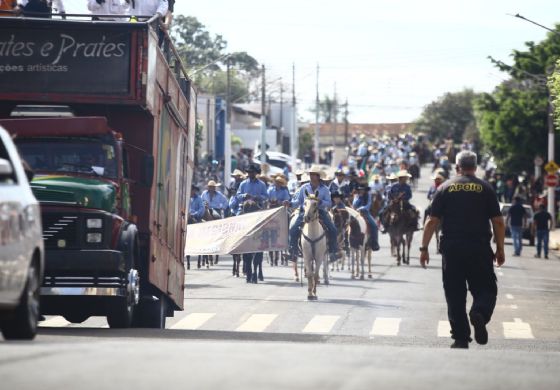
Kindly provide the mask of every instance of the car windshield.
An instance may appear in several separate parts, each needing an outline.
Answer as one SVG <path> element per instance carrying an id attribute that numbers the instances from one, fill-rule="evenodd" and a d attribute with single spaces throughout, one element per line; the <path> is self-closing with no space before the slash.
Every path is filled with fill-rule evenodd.
<path id="1" fill-rule="evenodd" d="M 65 173 L 71 172 L 111 178 L 117 178 L 117 168 L 115 146 L 111 139 L 107 137 L 60 137 L 52 138 L 15 139 L 22 158 L 30 165 L 34 171 L 56 172 Z"/>

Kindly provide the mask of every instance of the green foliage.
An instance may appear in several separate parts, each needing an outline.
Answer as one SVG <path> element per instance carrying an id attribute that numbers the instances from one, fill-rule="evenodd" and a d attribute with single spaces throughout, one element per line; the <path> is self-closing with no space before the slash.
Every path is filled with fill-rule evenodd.
<path id="1" fill-rule="evenodd" d="M 470 89 L 466 89 L 462 91 L 454 93 L 448 93 L 426 106 L 420 118 L 416 123 L 414 128 L 416 132 L 421 132 L 426 133 L 430 140 L 435 141 L 451 138 L 457 143 L 461 142 L 465 137 L 476 138 L 477 132 L 473 110 L 473 102 L 477 95 Z"/>
<path id="2" fill-rule="evenodd" d="M 231 137 L 231 145 L 233 146 L 237 145 L 238 146 L 242 146 L 243 144 L 242 140 L 239 136 L 233 135 Z"/>
<path id="3" fill-rule="evenodd" d="M 499 69 L 509 73 L 511 79 L 503 83 L 491 94 L 486 94 L 476 101 L 476 116 L 485 148 L 493 154 L 497 160 L 499 169 L 508 172 L 518 172 L 522 170 L 530 170 L 533 164 L 533 160 L 536 155 L 546 155 L 548 135 L 548 90 L 546 86 L 547 77 L 553 73 L 554 66 L 560 57 L 560 35 L 550 33 L 545 40 L 537 44 L 530 42 L 526 42 L 527 50 L 513 52 L 513 65 L 507 65 L 501 62 L 492 60 Z M 554 84 L 554 75 L 548 79 Z M 550 90 L 554 95 L 554 86 Z M 560 32 L 560 25 L 556 28 Z"/>
<path id="4" fill-rule="evenodd" d="M 336 99 L 336 98 L 325 95 L 324 98 L 319 100 L 319 122 L 326 123 L 333 123 L 335 116 L 334 114 L 335 106 L 336 104 L 336 119 L 339 120 L 339 115 L 343 109 L 343 106 L 340 105 Z M 315 105 L 309 111 L 315 114 L 317 110 Z"/>
<path id="5" fill-rule="evenodd" d="M 313 149 L 314 145 L 314 140 L 312 134 L 308 132 L 303 132 L 305 133 L 300 133 L 299 139 L 298 158 L 303 158 L 306 153 L 310 153 Z"/>
<path id="6" fill-rule="evenodd" d="M 195 83 L 205 92 L 220 96 L 227 97 L 227 74 L 226 70 L 228 63 L 231 69 L 230 74 L 232 101 L 246 101 L 249 94 L 248 87 L 252 81 L 259 76 L 259 64 L 257 60 L 245 52 L 227 53 L 227 41 L 220 35 L 212 35 L 197 18 L 190 16 L 178 15 L 174 19 L 171 35 L 183 62 L 194 78 Z"/>
<path id="7" fill-rule="evenodd" d="M 557 130 L 560 130 L 560 59 L 556 65 L 556 69 L 554 73 L 549 77 L 549 88 L 552 98 L 554 121 Z"/>
<path id="8" fill-rule="evenodd" d="M 487 150 L 491 151 L 497 161 L 499 169 L 509 172 L 520 172 L 524 170 L 530 170 L 533 164 L 533 160 L 537 154 L 543 155 L 547 145 L 547 99 L 539 88 L 521 89 L 512 82 L 505 82 L 497 88 L 493 94 L 484 94 L 475 103 L 477 118 L 482 140 Z"/>

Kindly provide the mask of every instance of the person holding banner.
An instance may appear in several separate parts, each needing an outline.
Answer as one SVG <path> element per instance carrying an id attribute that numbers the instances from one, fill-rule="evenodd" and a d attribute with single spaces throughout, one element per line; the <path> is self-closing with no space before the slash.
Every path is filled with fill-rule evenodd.
<path id="1" fill-rule="evenodd" d="M 210 180 L 207 185 L 207 189 L 202 193 L 201 197 L 204 204 L 209 210 L 210 212 L 217 211 L 222 218 L 225 212 L 228 207 L 228 199 L 221 192 L 216 190 L 216 187 L 220 185 L 213 180 Z"/>
<path id="2" fill-rule="evenodd" d="M 205 212 L 205 208 L 203 202 L 201 198 L 198 194 L 199 188 L 195 185 L 191 185 L 191 196 L 189 210 L 189 220 L 191 219 L 195 222 L 200 222 Z"/>
<path id="3" fill-rule="evenodd" d="M 287 187 L 287 182 L 281 175 L 277 175 L 273 180 L 273 184 L 269 187 L 267 192 L 269 199 L 270 207 L 277 207 L 281 205 L 288 206 L 290 202 L 291 197 Z"/>

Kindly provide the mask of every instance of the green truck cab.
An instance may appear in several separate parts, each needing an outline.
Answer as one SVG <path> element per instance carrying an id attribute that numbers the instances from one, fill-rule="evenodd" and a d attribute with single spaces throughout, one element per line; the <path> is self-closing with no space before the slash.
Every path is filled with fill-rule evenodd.
<path id="1" fill-rule="evenodd" d="M 23 18 L 3 18 L 0 37 L 5 37 L 0 66 L 11 70 L 0 74 L 0 122 L 13 136 L 21 155 L 35 172 L 31 187 L 41 206 L 46 257 L 44 279 L 41 290 L 41 310 L 44 315 L 61 315 L 70 322 L 79 324 L 91 316 L 106 316 L 109 327 L 124 328 L 133 326 L 163 328 L 167 317 L 184 307 L 184 273 L 183 258 L 194 153 L 194 110 L 195 92 L 167 35 L 152 23 L 101 22 Z M 54 105 L 65 105 L 67 112 L 52 115 L 48 109 Z"/>

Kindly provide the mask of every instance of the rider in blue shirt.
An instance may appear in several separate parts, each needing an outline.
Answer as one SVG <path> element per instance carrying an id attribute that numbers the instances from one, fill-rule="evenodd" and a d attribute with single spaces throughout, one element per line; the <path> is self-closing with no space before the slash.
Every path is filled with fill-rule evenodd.
<path id="1" fill-rule="evenodd" d="M 405 170 L 400 170 L 397 175 L 399 181 L 391 187 L 389 195 L 390 201 L 396 201 L 403 200 L 403 208 L 409 213 L 411 218 L 418 220 L 418 213 L 416 208 L 409 202 L 412 197 L 412 191 L 410 185 L 407 184 L 407 180 L 412 176 Z M 418 231 L 419 228 L 416 223 L 416 228 Z"/>
<path id="2" fill-rule="evenodd" d="M 200 222 L 205 212 L 205 208 L 203 202 L 201 198 L 198 194 L 199 189 L 196 185 L 192 185 L 191 190 L 191 196 L 189 208 L 189 214 L 196 222 Z"/>
<path id="3" fill-rule="evenodd" d="M 216 210 L 222 213 L 227 209 L 228 205 L 228 199 L 221 192 L 216 190 L 216 186 L 220 185 L 213 180 L 210 180 L 207 185 L 207 190 L 203 192 L 201 196 L 202 200 L 205 204 L 210 209 Z"/>
<path id="4" fill-rule="evenodd" d="M 365 185 L 359 185 L 358 189 L 359 193 L 354 196 L 353 205 L 352 203 L 353 208 L 357 210 L 360 214 L 366 218 L 370 226 L 371 246 L 372 250 L 376 251 L 380 249 L 378 242 L 378 230 L 377 225 L 370 211 L 372 203 L 372 197 L 369 186 Z"/>
<path id="5" fill-rule="evenodd" d="M 332 204 L 330 191 L 326 186 L 321 183 L 321 169 L 312 166 L 308 172 L 310 178 L 310 182 L 303 185 L 293 198 L 291 204 L 292 208 L 299 208 L 300 212 L 291 222 L 289 232 L 289 243 L 292 262 L 297 260 L 298 241 L 302 227 L 304 215 L 302 211 L 306 196 L 306 192 L 309 194 L 317 194 L 319 201 L 319 216 L 326 230 L 328 244 L 331 261 L 336 260 L 338 252 L 337 234 L 337 230 L 329 215 L 328 211 Z"/>
<path id="6" fill-rule="evenodd" d="M 237 214 L 239 215 L 242 210 L 243 202 L 248 199 L 254 199 L 261 208 L 264 206 L 264 202 L 268 199 L 267 188 L 265 183 L 259 180 L 256 176 L 260 169 L 254 164 L 252 164 L 248 167 L 247 172 L 248 178 L 241 183 L 236 196 L 239 206 Z"/>
<path id="7" fill-rule="evenodd" d="M 291 198 L 289 191 L 287 187 L 287 181 L 281 176 L 279 175 L 274 178 L 274 183 L 269 187 L 267 192 L 269 199 L 270 205 L 274 207 L 282 205 L 290 202 Z"/>

